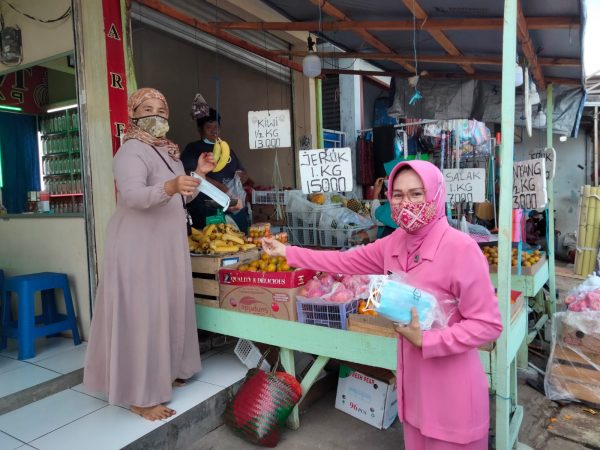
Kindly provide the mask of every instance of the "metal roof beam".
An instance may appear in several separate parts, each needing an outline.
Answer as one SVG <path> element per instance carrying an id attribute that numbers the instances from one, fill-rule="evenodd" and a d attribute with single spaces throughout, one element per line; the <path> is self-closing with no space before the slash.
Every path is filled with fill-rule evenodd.
<path id="1" fill-rule="evenodd" d="M 366 30 L 362 29 L 352 30 L 359 35 L 365 41 L 381 52 L 387 53 L 392 56 L 397 55 L 393 50 Z M 310 0 L 311 3 L 317 6 L 328 15 L 333 17 L 341 21 L 350 21 L 352 20 L 336 7 L 326 0 Z M 402 65 L 405 69 L 414 74 L 416 69 L 406 60 L 400 58 L 397 62 Z"/>
<path id="2" fill-rule="evenodd" d="M 462 54 L 441 30 L 428 30 L 429 34 L 436 40 L 448 54 L 455 56 L 462 56 Z M 426 13 L 416 0 L 402 0 L 404 4 L 416 18 L 423 21 L 427 21 L 428 17 Z M 475 70 L 470 64 L 460 64 L 458 65 L 469 74 L 474 74 Z"/>

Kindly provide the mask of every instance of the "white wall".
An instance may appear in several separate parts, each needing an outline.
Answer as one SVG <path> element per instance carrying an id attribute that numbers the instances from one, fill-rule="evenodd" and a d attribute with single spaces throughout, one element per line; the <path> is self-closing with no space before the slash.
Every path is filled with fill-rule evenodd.
<path id="1" fill-rule="evenodd" d="M 46 271 L 66 273 L 70 279 L 71 291 L 82 338 L 87 339 L 91 319 L 90 308 L 89 283 L 85 228 L 84 219 L 76 217 L 70 218 L 24 218 L 0 219 L 0 234 L 1 238 L 0 253 L 0 267 L 5 271 L 5 275 L 9 276 Z M 59 309 L 63 310 L 61 304 Z"/>
<path id="2" fill-rule="evenodd" d="M 35 63 L 72 52 L 74 48 L 72 16 L 55 23 L 46 24 L 34 21 L 19 14 L 3 2 L 0 2 L 0 6 L 4 19 L 6 27 L 17 26 L 21 29 L 23 52 L 23 63 L 17 68 L 22 68 L 35 65 Z M 63 14 L 71 4 L 71 0 L 11 0 L 11 4 L 20 10 L 33 16 L 44 20 L 57 18 Z M 0 63 L 0 73 L 14 71 L 16 67 L 9 67 Z"/>
<path id="3" fill-rule="evenodd" d="M 586 133 L 581 129 L 577 139 L 570 138 L 565 142 L 559 142 L 559 136 L 555 135 L 553 141 L 557 156 L 554 184 L 556 228 L 564 234 L 576 231 L 578 219 L 578 206 L 580 187 L 586 183 L 588 170 L 586 168 Z M 546 130 L 533 130 L 532 139 L 525 135 L 523 143 L 515 144 L 515 160 L 525 160 L 530 150 L 545 147 L 546 139 Z M 588 148 L 592 144 L 588 139 Z"/>

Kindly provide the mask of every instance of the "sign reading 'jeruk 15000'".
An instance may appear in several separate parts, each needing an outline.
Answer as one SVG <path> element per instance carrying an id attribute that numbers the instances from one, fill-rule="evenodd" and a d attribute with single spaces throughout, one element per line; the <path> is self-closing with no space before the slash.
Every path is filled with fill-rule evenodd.
<path id="1" fill-rule="evenodd" d="M 513 209 L 527 209 L 531 210 L 545 207 L 547 203 L 547 196 L 545 158 L 540 158 L 513 163 Z"/>
<path id="2" fill-rule="evenodd" d="M 299 161 L 302 189 L 303 193 L 330 192 L 345 192 L 352 191 L 353 185 L 351 150 L 347 148 L 340 148 L 301 150 L 299 152 Z"/>

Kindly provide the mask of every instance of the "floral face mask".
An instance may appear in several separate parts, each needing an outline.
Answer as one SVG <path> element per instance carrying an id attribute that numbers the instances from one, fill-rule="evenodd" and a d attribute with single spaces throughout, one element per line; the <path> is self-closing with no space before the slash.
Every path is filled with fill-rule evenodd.
<path id="1" fill-rule="evenodd" d="M 416 203 L 406 200 L 403 201 L 396 205 L 391 205 L 391 215 L 394 222 L 401 228 L 408 232 L 414 232 L 422 228 L 430 223 L 434 220 L 436 213 L 436 200 L 440 190 L 438 187 L 438 191 L 432 200 L 421 203 Z"/>
<path id="2" fill-rule="evenodd" d="M 156 138 L 160 138 L 164 137 L 169 130 L 169 124 L 167 119 L 161 116 L 157 115 L 148 116 L 137 118 L 135 120 L 136 125 L 142 130 L 146 132 Z"/>

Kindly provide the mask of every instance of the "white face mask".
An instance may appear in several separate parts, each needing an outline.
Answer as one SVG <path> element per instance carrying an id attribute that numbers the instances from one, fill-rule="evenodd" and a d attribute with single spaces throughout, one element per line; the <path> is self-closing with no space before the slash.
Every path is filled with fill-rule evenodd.
<path id="1" fill-rule="evenodd" d="M 142 130 L 146 132 L 156 138 L 160 138 L 164 137 L 169 130 L 169 124 L 167 119 L 161 116 L 157 115 L 151 115 L 134 119 L 137 126 Z"/>
<path id="2" fill-rule="evenodd" d="M 207 144 L 214 145 L 215 143 L 215 142 L 210 140 L 207 138 L 203 138 L 203 141 Z"/>

